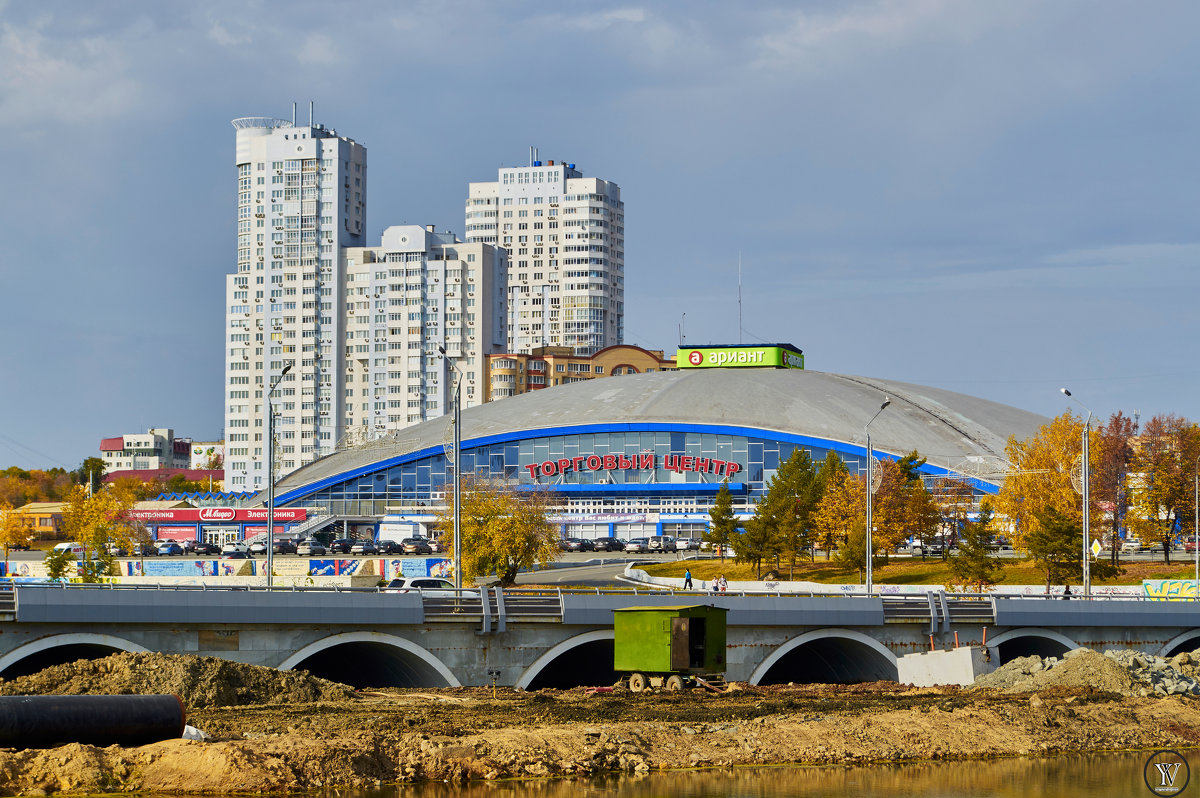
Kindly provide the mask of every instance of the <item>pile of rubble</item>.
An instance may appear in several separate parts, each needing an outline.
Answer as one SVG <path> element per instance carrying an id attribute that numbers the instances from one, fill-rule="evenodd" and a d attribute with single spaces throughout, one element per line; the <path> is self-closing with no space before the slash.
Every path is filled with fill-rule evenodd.
<path id="1" fill-rule="evenodd" d="M 1060 658 L 1033 655 L 1015 659 L 995 670 L 976 679 L 975 688 L 989 688 L 1009 692 L 1034 692 L 1054 687 L 1088 687 L 1129 696 L 1200 695 L 1200 650 L 1164 658 L 1132 650 L 1110 650 L 1101 654 L 1086 647 L 1069 651 Z"/>

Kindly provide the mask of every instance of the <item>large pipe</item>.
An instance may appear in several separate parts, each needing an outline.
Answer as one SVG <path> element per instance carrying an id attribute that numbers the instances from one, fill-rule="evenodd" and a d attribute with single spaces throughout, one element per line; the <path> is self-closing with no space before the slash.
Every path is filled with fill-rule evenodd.
<path id="1" fill-rule="evenodd" d="M 131 747 L 182 737 L 185 724 L 185 712 L 181 699 L 174 695 L 47 695 L 43 696 L 0 696 L 0 747 L 21 749 L 54 747 L 69 743 L 89 744 L 102 747 L 112 745 Z"/>

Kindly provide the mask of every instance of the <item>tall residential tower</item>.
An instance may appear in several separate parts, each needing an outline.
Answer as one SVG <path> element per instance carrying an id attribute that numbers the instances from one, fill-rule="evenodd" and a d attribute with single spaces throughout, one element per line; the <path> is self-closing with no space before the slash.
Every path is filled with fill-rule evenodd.
<path id="1" fill-rule="evenodd" d="M 585 356 L 623 342 L 624 286 L 624 209 L 619 186 L 611 181 L 584 177 L 574 164 L 539 160 L 532 149 L 528 167 L 500 168 L 497 182 L 470 183 L 466 209 L 466 241 L 492 244 L 507 249 L 509 256 L 507 344 L 510 352 L 527 353 L 539 346 L 566 346 Z"/>
<path id="2" fill-rule="evenodd" d="M 236 119 L 237 215 L 237 270 L 226 278 L 225 385 L 226 487 L 237 490 L 256 490 L 266 486 L 265 394 L 288 362 L 293 365 L 275 393 L 277 465 L 282 474 L 334 450 L 343 413 L 345 361 L 345 311 L 342 305 L 344 259 L 339 256 L 340 249 L 364 245 L 366 224 L 366 150 L 362 145 L 310 120 L 308 126 L 281 119 L 257 117 Z"/>

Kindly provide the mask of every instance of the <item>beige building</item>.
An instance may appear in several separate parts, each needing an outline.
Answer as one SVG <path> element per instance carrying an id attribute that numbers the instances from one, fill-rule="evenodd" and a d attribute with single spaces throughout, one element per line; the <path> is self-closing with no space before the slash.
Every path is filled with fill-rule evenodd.
<path id="1" fill-rule="evenodd" d="M 191 462 L 191 438 L 176 438 L 171 428 L 152 428 L 145 433 L 131 434 L 101 440 L 99 450 L 107 473 L 125 470 L 189 469 Z"/>
<path id="2" fill-rule="evenodd" d="M 492 355 L 487 358 L 488 364 L 487 392 L 483 401 L 487 402 L 556 385 L 605 377 L 648 372 L 677 370 L 675 360 L 666 358 L 662 350 L 648 350 L 632 345 L 616 345 L 604 349 L 591 356 L 576 356 L 570 347 L 535 347 L 531 353 L 509 353 Z"/>
<path id="3" fill-rule="evenodd" d="M 619 186 L 611 181 L 584 177 L 574 164 L 539 160 L 533 149 L 528 167 L 500 168 L 497 182 L 470 183 L 466 209 L 465 239 L 504 247 L 509 255 L 507 351 L 526 353 L 539 346 L 569 346 L 576 355 L 590 355 L 624 340 L 624 207 Z"/>

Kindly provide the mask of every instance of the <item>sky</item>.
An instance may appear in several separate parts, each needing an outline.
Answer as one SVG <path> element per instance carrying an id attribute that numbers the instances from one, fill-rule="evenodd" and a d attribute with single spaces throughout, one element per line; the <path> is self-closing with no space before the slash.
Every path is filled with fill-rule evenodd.
<path id="1" fill-rule="evenodd" d="M 625 207 L 625 343 L 672 352 L 680 344 L 790 342 L 804 350 L 809 369 L 895 380 L 959 391 L 1050 416 L 1078 408 L 1058 392 L 1064 386 L 1097 415 L 1173 413 L 1200 420 L 1199 315 L 1192 309 L 1200 287 L 1196 75 L 1200 73 L 1200 4 L 1187 0 L 1135 3 L 1106 0 L 794 0 L 790 2 L 506 2 L 499 0 L 416 2 L 0 0 L 0 323 L 5 365 L 0 392 L 0 466 L 76 468 L 105 438 L 161 426 L 201 441 L 222 434 L 224 276 L 236 270 L 234 117 L 300 114 L 365 144 L 368 151 L 368 244 L 391 224 L 432 224 L 461 233 L 468 182 L 496 180 L 497 167 L 527 164 L 529 148 L 621 186 Z"/>

